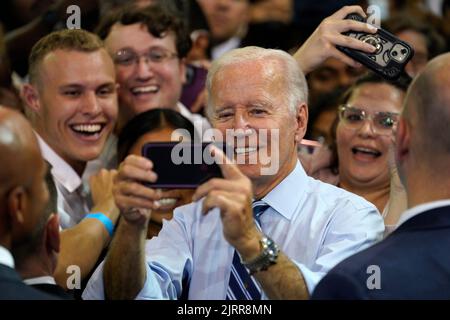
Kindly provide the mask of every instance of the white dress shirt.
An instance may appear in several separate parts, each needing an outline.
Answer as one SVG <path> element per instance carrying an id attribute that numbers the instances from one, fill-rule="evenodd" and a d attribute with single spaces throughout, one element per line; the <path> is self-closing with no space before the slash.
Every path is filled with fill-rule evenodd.
<path id="1" fill-rule="evenodd" d="M 260 217 L 262 231 L 276 242 L 280 248 L 300 269 L 311 293 L 318 282 L 329 270 L 342 260 L 382 239 L 384 228 L 382 217 L 374 206 L 362 198 L 337 187 L 319 181 L 307 176 L 299 161 L 295 169 L 261 200 L 271 206 Z M 165 222 L 159 235 L 146 242 L 146 281 L 137 299 L 176 299 L 180 297 L 183 290 L 189 290 L 188 299 L 225 299 L 228 285 L 234 249 L 224 238 L 219 209 L 214 207 L 207 215 L 202 214 L 202 200 L 175 209 L 173 219 Z M 104 299 L 102 263 L 92 276 L 83 294 L 83 299 Z M 189 287 L 182 288 L 185 281 L 189 281 Z M 261 298 L 268 299 L 264 293 Z"/>
<path id="2" fill-rule="evenodd" d="M 234 49 L 238 48 L 241 44 L 242 39 L 238 37 L 235 36 L 226 41 L 215 46 L 211 49 L 211 54 L 212 60 L 215 60 L 219 58 L 224 54 Z"/>
<path id="3" fill-rule="evenodd" d="M 179 101 L 177 104 L 178 112 L 186 118 L 192 122 L 197 133 L 200 133 L 202 138 L 205 138 L 204 136 L 207 130 L 211 128 L 210 124 L 206 118 L 199 114 L 193 113 L 181 103 Z M 194 137 L 192 137 L 192 140 L 194 140 Z M 207 140 L 208 136 L 206 139 Z"/>
<path id="4" fill-rule="evenodd" d="M 56 283 L 55 279 L 51 276 L 40 276 L 42 277 L 38 277 L 32 278 L 24 279 L 24 283 L 28 285 L 47 284 L 56 285 Z"/>
<path id="5" fill-rule="evenodd" d="M 36 133 L 41 150 L 44 158 L 52 167 L 51 171 L 57 190 L 57 205 L 61 228 L 64 229 L 72 227 L 79 223 L 89 211 L 92 205 L 88 184 L 84 184 L 82 179 L 68 163 L 67 163 Z"/>
<path id="6" fill-rule="evenodd" d="M 4 265 L 13 269 L 15 268 L 14 259 L 12 255 L 9 250 L 4 247 L 0 245 L 0 264 Z"/>

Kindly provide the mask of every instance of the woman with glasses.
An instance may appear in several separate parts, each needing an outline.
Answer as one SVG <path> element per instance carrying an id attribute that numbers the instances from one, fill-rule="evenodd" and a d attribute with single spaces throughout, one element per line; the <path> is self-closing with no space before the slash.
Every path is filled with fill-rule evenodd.
<path id="1" fill-rule="evenodd" d="M 331 159 L 322 158 L 328 157 L 324 147 L 314 150 L 312 159 L 306 160 L 306 168 L 308 174 L 325 182 L 336 184 L 340 187 L 363 197 L 375 205 L 383 215 L 386 227 L 386 233 L 389 233 L 396 224 L 400 215 L 406 207 L 406 201 L 403 188 L 396 172 L 394 157 L 390 148 L 394 143 L 394 133 L 408 84 L 402 84 L 389 82 L 373 74 L 368 74 L 360 79 L 346 91 L 340 100 L 338 110 L 338 116 L 332 128 Z M 305 159 L 299 156 L 305 167 Z M 336 174 L 320 174 L 325 171 Z"/>
<path id="2" fill-rule="evenodd" d="M 395 129 L 402 107 L 402 103 L 406 93 L 407 85 L 389 82 L 373 74 L 370 74 L 359 79 L 343 96 L 342 103 L 338 108 L 338 117 L 334 132 L 335 144 L 332 148 L 335 152 L 335 167 L 339 175 L 339 186 L 364 198 L 374 204 L 383 215 L 387 229 L 391 229 L 399 217 L 387 216 L 389 199 L 397 190 L 391 190 L 391 178 L 395 170 L 394 157 L 391 148 L 394 142 Z M 398 206 L 404 199 L 391 199 L 391 206 Z"/>

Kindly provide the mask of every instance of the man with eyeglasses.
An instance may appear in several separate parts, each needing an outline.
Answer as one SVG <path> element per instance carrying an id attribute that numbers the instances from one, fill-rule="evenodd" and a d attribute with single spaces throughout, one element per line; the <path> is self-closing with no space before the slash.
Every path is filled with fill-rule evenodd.
<path id="1" fill-rule="evenodd" d="M 404 103 L 404 107 L 397 124 L 395 147 L 396 165 L 407 195 L 408 208 L 401 216 L 395 230 L 384 241 L 345 260 L 329 272 L 318 285 L 313 297 L 317 299 L 450 299 L 450 169 L 450 92 L 450 53 L 434 58 L 415 79 L 408 90 Z"/>
<path id="2" fill-rule="evenodd" d="M 211 127 L 208 121 L 200 115 L 191 113 L 183 104 L 179 102 L 186 77 L 186 71 L 185 58 L 191 45 L 187 29 L 181 18 L 159 5 L 155 4 L 145 8 L 139 8 L 129 7 L 105 16 L 100 22 L 97 33 L 104 42 L 106 47 L 114 62 L 118 84 L 119 114 L 115 132 L 119 132 L 124 125 L 136 115 L 154 108 L 167 108 L 177 111 L 191 121 L 200 137 Z M 115 135 L 111 135 L 99 160 L 89 164 L 89 172 L 97 172 L 99 167 L 115 168 L 117 166 L 116 151 L 117 139 Z"/>
<path id="3" fill-rule="evenodd" d="M 118 82 L 120 86 L 118 93 L 119 99 L 119 109 L 118 130 L 135 115 L 151 109 L 161 107 L 173 109 L 191 120 L 199 133 L 210 127 L 206 119 L 190 113 L 179 101 L 186 73 L 185 58 L 191 45 L 187 28 L 183 21 L 178 16 L 159 5 L 155 4 L 142 9 L 129 7 L 105 17 L 100 23 L 97 33 L 104 40 L 106 48 L 112 57 L 115 64 Z"/>

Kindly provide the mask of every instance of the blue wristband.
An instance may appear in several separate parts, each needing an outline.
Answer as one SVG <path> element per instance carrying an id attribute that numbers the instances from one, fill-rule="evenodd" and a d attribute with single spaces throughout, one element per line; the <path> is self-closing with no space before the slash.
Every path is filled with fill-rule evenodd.
<path id="1" fill-rule="evenodd" d="M 96 219 L 102 223 L 108 232 L 111 238 L 113 235 L 114 229 L 114 225 L 110 218 L 105 215 L 105 214 L 99 212 L 97 213 L 91 213 L 86 215 L 85 218 L 86 219 L 91 218 Z"/>

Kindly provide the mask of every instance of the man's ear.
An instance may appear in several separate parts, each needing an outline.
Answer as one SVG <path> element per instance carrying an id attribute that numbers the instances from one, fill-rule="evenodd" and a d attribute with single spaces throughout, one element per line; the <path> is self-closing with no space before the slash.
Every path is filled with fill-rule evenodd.
<path id="1" fill-rule="evenodd" d="M 308 117 L 308 108 L 306 104 L 307 103 L 302 103 L 297 107 L 296 112 L 296 116 L 295 121 L 296 119 L 296 125 L 295 142 L 298 143 L 302 140 L 305 135 L 307 127 Z"/>
<path id="2" fill-rule="evenodd" d="M 397 165 L 403 163 L 407 158 L 409 154 L 410 150 L 411 129 L 409 124 L 405 118 L 401 117 L 400 118 L 397 125 L 396 136 L 395 154 Z"/>
<path id="3" fill-rule="evenodd" d="M 60 237 L 59 222 L 59 218 L 58 214 L 52 213 L 48 219 L 46 226 L 46 248 L 49 253 L 53 252 L 58 253 L 59 253 L 60 249 Z"/>
<path id="4" fill-rule="evenodd" d="M 40 109 L 39 93 L 36 87 L 32 85 L 27 83 L 26 85 L 25 83 L 22 89 L 22 97 L 24 101 L 28 108 L 37 113 Z"/>
<path id="5" fill-rule="evenodd" d="M 10 191 L 7 196 L 7 207 L 9 218 L 10 224 L 11 222 L 11 227 L 13 231 L 21 228 L 25 223 L 25 215 L 27 204 L 27 194 L 25 188 L 22 186 L 17 186 Z"/>

